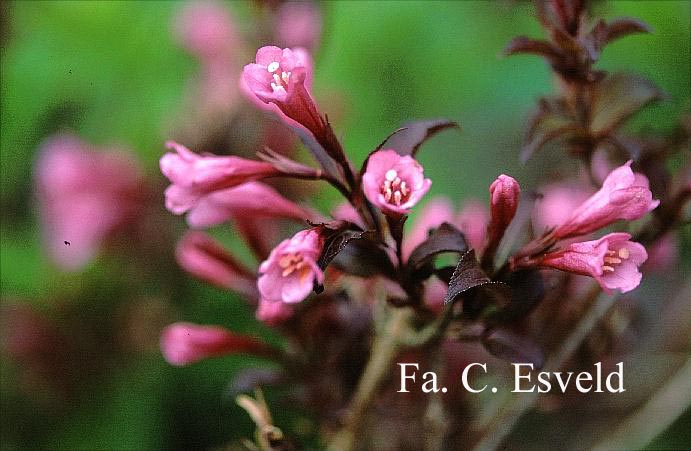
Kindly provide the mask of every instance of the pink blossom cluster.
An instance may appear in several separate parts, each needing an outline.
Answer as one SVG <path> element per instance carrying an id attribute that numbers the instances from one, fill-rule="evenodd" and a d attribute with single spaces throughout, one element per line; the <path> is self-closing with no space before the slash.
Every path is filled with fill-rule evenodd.
<path id="1" fill-rule="evenodd" d="M 488 274 L 493 274 L 494 262 L 507 230 L 515 222 L 522 191 L 516 179 L 503 174 L 490 184 L 488 206 L 472 200 L 456 215 L 448 199 L 437 198 L 427 202 L 411 229 L 403 234 L 405 221 L 429 191 L 432 183 L 414 156 L 421 141 L 409 148 L 381 146 L 370 154 L 358 173 L 348 158 L 311 92 L 313 70 L 311 57 L 305 49 L 269 46 L 258 49 L 255 61 L 245 66 L 240 81 L 243 91 L 253 103 L 299 132 L 321 166 L 317 170 L 267 150 L 259 152 L 260 159 L 198 154 L 172 141 L 166 146 L 173 151 L 161 157 L 161 170 L 171 183 L 165 193 L 167 207 L 173 214 L 185 214 L 191 228 L 204 229 L 232 221 L 260 261 L 255 270 L 248 268 L 204 232 L 189 232 L 179 244 L 177 255 L 180 265 L 197 278 L 244 295 L 256 305 L 256 317 L 270 325 L 284 324 L 294 316 L 297 305 L 324 289 L 324 285 L 337 282 L 342 275 L 361 271 L 353 260 L 343 260 L 327 276 L 326 267 L 342 251 L 348 255 L 348 239 L 361 241 L 365 235 L 373 244 L 370 253 L 380 249 L 396 275 L 385 275 L 406 298 L 422 292 L 428 309 L 439 312 L 446 294 L 446 282 L 438 279 L 419 280 L 412 285 L 404 277 L 417 280 L 414 271 L 429 271 L 424 254 L 426 246 L 459 251 L 462 245 L 475 250 Z M 646 177 L 631 170 L 631 161 L 609 173 L 600 190 L 590 196 L 556 188 L 534 211 L 535 224 L 545 232 L 509 258 L 509 271 L 531 268 L 551 268 L 594 278 L 604 289 L 627 292 L 639 286 L 641 279 L 640 267 L 647 257 L 646 249 L 627 233 L 611 233 L 590 241 L 577 240 L 622 220 L 632 222 L 654 209 L 660 202 L 653 199 Z M 220 330 L 187 325 L 169 330 L 163 337 L 164 355 L 175 364 L 186 364 L 208 356 L 246 351 L 252 347 Z M 337 188 L 347 201 L 334 211 L 332 220 L 293 201 L 266 184 L 267 179 L 280 177 L 324 181 Z M 277 219 L 310 225 L 292 236 L 275 243 Z M 455 245 L 432 236 L 438 230 L 446 230 Z"/>

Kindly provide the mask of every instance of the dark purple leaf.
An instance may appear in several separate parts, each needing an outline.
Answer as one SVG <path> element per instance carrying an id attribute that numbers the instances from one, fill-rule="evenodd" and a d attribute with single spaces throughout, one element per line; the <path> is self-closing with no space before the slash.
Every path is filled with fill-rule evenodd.
<path id="1" fill-rule="evenodd" d="M 357 239 L 350 239 L 333 260 L 332 265 L 349 274 L 362 277 L 370 277 L 378 274 L 390 278 L 394 278 L 396 271 L 387 253 L 376 240 L 370 239 L 366 235 Z"/>
<path id="2" fill-rule="evenodd" d="M 483 310 L 488 304 L 493 303 L 504 305 L 507 301 L 510 294 L 506 285 L 498 282 L 492 282 L 482 269 L 475 255 L 474 249 L 464 253 L 459 261 L 449 282 L 449 288 L 444 303 L 454 302 L 459 296 L 471 290 L 476 291 L 477 288 L 486 288 L 482 291 L 482 295 L 473 301 L 473 305 L 468 307 L 476 313 Z"/>
<path id="3" fill-rule="evenodd" d="M 532 363 L 537 368 L 541 368 L 544 364 L 545 358 L 543 350 L 531 338 L 517 334 L 509 329 L 494 329 L 488 331 L 483 338 L 482 342 L 486 349 L 493 355 L 507 361 L 518 363 Z"/>
<path id="4" fill-rule="evenodd" d="M 512 39 L 504 50 L 504 55 L 527 54 L 531 54 L 545 57 L 550 64 L 556 64 L 563 56 L 560 50 L 547 41 L 534 39 L 522 36 Z"/>
<path id="5" fill-rule="evenodd" d="M 408 266 L 413 272 L 421 268 L 429 263 L 438 255 L 442 253 L 453 252 L 462 254 L 469 250 L 463 233 L 451 224 L 444 222 L 438 228 L 434 229 L 427 239 L 413 250 L 408 259 Z"/>
<path id="6" fill-rule="evenodd" d="M 634 75 L 622 74 L 616 74 L 606 78 L 596 85 L 592 106 L 590 131 L 596 135 L 604 136 L 610 133 L 631 116 L 652 102 L 663 99 L 665 96 L 663 92 L 649 80 Z"/>
<path id="7" fill-rule="evenodd" d="M 537 151 L 551 141 L 561 138 L 566 138 L 583 134 L 583 130 L 576 120 L 572 117 L 567 108 L 560 100 L 552 99 L 541 99 L 537 110 L 531 119 L 529 127 L 524 140 L 524 144 L 521 153 L 521 161 L 525 162 Z"/>
<path id="8" fill-rule="evenodd" d="M 486 320 L 490 323 L 505 323 L 523 317 L 532 311 L 544 297 L 545 290 L 544 281 L 541 274 L 538 270 L 530 269 L 532 270 L 526 270 L 511 272 L 506 279 L 502 280 L 510 287 L 511 295 L 509 303 L 490 315 L 491 316 Z"/>
<path id="9" fill-rule="evenodd" d="M 647 24 L 639 20 L 632 18 L 620 18 L 614 20 L 607 25 L 606 43 L 608 43 L 631 34 L 640 33 L 650 33 L 652 30 Z"/>
<path id="10" fill-rule="evenodd" d="M 355 230 L 345 229 L 336 232 L 326 240 L 322 253 L 317 263 L 324 270 L 332 261 L 346 246 L 351 240 L 362 238 L 366 232 Z"/>
<path id="11" fill-rule="evenodd" d="M 392 149 L 401 155 L 410 155 L 415 156 L 420 146 L 428 139 L 440 131 L 450 128 L 461 128 L 456 122 L 445 119 L 435 119 L 431 120 L 415 121 L 406 124 L 387 138 L 377 149 L 383 148 Z"/>

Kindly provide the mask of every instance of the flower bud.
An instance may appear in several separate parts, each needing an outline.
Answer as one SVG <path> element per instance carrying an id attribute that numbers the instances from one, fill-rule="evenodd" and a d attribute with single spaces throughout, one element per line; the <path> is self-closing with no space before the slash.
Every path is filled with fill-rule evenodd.
<path id="1" fill-rule="evenodd" d="M 182 214 L 194 207 L 202 197 L 215 191 L 236 186 L 251 181 L 276 175 L 280 172 L 270 164 L 265 162 L 255 161 L 233 156 L 198 155 L 180 144 L 170 141 L 165 146 L 175 151 L 164 155 L 159 162 L 162 173 L 173 183 L 165 190 L 166 208 L 174 214 Z"/>
<path id="2" fill-rule="evenodd" d="M 659 206 L 659 200 L 653 200 L 647 179 L 643 174 L 634 174 L 630 167 L 632 161 L 628 161 L 626 164 L 612 171 L 605 180 L 601 189 L 589 198 L 573 211 L 568 220 L 555 230 L 555 238 L 562 239 L 586 234 L 607 226 L 618 220 L 635 220 Z"/>
<path id="3" fill-rule="evenodd" d="M 235 334 L 219 326 L 204 326 L 179 321 L 164 328 L 161 334 L 161 351 L 166 361 L 172 365 L 179 366 L 184 366 L 207 358 L 244 353 L 258 355 L 270 355 L 270 350 L 265 344 L 252 337 Z"/>
<path id="4" fill-rule="evenodd" d="M 491 261 L 502 238 L 506 230 L 510 224 L 518 208 L 520 193 L 520 187 L 517 181 L 509 176 L 502 174 L 490 185 L 490 221 L 487 231 L 487 245 L 482 258 L 486 261 Z"/>
<path id="5" fill-rule="evenodd" d="M 186 271 L 195 277 L 218 287 L 239 292 L 252 299 L 257 298 L 256 279 L 254 275 L 216 242 L 203 232 L 188 232 L 178 244 L 176 251 L 176 257 L 179 265 Z"/>

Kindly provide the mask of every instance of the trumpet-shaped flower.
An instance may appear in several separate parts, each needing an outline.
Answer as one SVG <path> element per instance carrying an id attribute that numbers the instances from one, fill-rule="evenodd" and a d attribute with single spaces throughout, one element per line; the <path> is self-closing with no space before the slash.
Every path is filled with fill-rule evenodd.
<path id="1" fill-rule="evenodd" d="M 188 232 L 178 244 L 176 251 L 176 257 L 179 265 L 186 271 L 197 278 L 210 283 L 221 288 L 232 290 L 243 294 L 250 298 L 257 298 L 256 277 L 230 254 L 215 241 L 203 232 Z"/>
<path id="2" fill-rule="evenodd" d="M 608 292 L 617 289 L 624 293 L 635 289 L 640 283 L 642 276 L 638 268 L 647 260 L 647 254 L 645 248 L 639 243 L 630 241 L 631 236 L 627 233 L 611 233 L 597 240 L 573 243 L 564 249 L 546 254 L 540 261 L 541 266 L 549 267 L 577 274 L 590 276 L 596 279 L 603 289 Z"/>
<path id="3" fill-rule="evenodd" d="M 259 355 L 271 354 L 266 345 L 252 337 L 235 334 L 219 326 L 205 326 L 183 322 L 178 322 L 168 326 L 161 332 L 161 350 L 164 357 L 171 365 L 184 366 L 207 358 L 244 353 Z"/>
<path id="4" fill-rule="evenodd" d="M 65 270 L 77 270 L 84 266 L 96 253 L 103 242 L 125 226 L 138 218 L 142 208 L 142 181 L 140 167 L 131 154 L 117 150 L 99 152 L 74 135 L 61 135 L 50 138 L 42 147 L 35 171 L 37 191 L 47 248 L 52 258 Z"/>
<path id="5" fill-rule="evenodd" d="M 362 177 L 363 191 L 368 200 L 386 214 L 394 216 L 408 214 L 413 206 L 417 204 L 430 188 L 432 181 L 424 177 L 423 167 L 411 156 L 401 156 L 393 150 L 379 150 L 369 157 L 367 168 Z"/>
<path id="6" fill-rule="evenodd" d="M 259 269 L 261 274 L 258 280 L 258 287 L 263 300 L 269 302 L 277 302 L 296 303 L 305 299 L 313 289 L 315 281 L 321 284 L 324 277 L 322 269 L 318 266 L 317 261 L 320 255 L 325 241 L 317 228 L 299 231 L 292 237 L 281 242 L 277 247 L 273 249 L 268 258 L 261 264 Z"/>
<path id="7" fill-rule="evenodd" d="M 241 215 L 247 218 L 282 218 L 300 221 L 309 220 L 318 220 L 320 215 L 298 205 L 279 194 L 276 190 L 265 184 L 258 182 L 249 182 L 238 186 L 213 192 L 200 198 L 195 206 L 191 208 L 187 217 L 187 221 L 190 226 L 196 228 L 205 228 L 220 224 Z"/>
<path id="8" fill-rule="evenodd" d="M 632 162 L 628 160 L 626 164 L 612 171 L 605 180 L 601 189 L 576 208 L 568 220 L 555 230 L 555 237 L 560 239 L 583 235 L 607 226 L 618 220 L 636 220 L 659 205 L 659 200 L 653 200 L 647 178 L 641 174 L 635 174 L 630 167 Z"/>
<path id="9" fill-rule="evenodd" d="M 236 186 L 251 181 L 276 175 L 280 172 L 270 164 L 265 162 L 255 161 L 233 156 L 200 155 L 173 141 L 168 141 L 166 147 L 175 151 L 164 155 L 159 162 L 162 173 L 173 183 L 165 191 L 167 209 L 175 214 L 183 214 L 194 206 L 200 198 L 212 192 Z"/>

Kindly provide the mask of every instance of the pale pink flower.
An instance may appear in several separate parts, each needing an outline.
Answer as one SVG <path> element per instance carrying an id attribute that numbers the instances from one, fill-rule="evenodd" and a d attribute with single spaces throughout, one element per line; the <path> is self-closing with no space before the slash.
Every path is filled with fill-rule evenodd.
<path id="1" fill-rule="evenodd" d="M 313 49 L 316 45 L 319 39 L 321 32 L 321 15 L 318 7 L 315 2 L 284 2 L 280 7 L 277 15 L 276 30 L 276 35 L 281 44 L 290 47 L 301 47 L 309 49 Z"/>
<path id="2" fill-rule="evenodd" d="M 300 206 L 282 196 L 274 188 L 259 182 L 248 182 L 241 185 L 213 192 L 200 198 L 190 210 L 186 220 L 192 228 L 205 228 L 220 224 L 239 216 L 258 218 L 282 218 L 303 221 L 307 220 L 318 221 L 320 218 L 318 214 Z"/>
<path id="3" fill-rule="evenodd" d="M 163 329 L 160 342 L 162 354 L 167 362 L 176 366 L 184 366 L 207 358 L 244 353 L 259 355 L 270 355 L 269 348 L 264 344 L 255 338 L 233 333 L 220 326 L 205 326 L 183 322 L 179 322 L 170 325 Z"/>
<path id="4" fill-rule="evenodd" d="M 137 218 L 142 210 L 142 182 L 140 167 L 129 152 L 117 150 L 99 151 L 73 135 L 60 135 L 51 138 L 43 144 L 36 165 L 35 174 L 44 238 L 51 257 L 62 268 L 68 270 L 78 270 L 91 260 L 103 242 Z"/>
<path id="5" fill-rule="evenodd" d="M 630 167 L 632 162 L 630 161 L 624 165 L 612 171 L 605 180 L 601 189 L 576 208 L 568 220 L 556 229 L 555 236 L 561 239 L 586 234 L 607 226 L 618 220 L 636 220 L 659 205 L 659 200 L 653 200 L 647 178 L 641 174 L 634 174 Z"/>
<path id="6" fill-rule="evenodd" d="M 264 299 L 260 299 L 255 315 L 257 319 L 270 326 L 277 326 L 291 318 L 293 314 L 293 306 L 284 302 L 272 302 Z"/>
<path id="7" fill-rule="evenodd" d="M 540 261 L 541 266 L 550 267 L 577 274 L 590 276 L 596 279 L 603 289 L 607 292 L 617 289 L 624 293 L 635 289 L 640 283 L 642 276 L 638 268 L 647 260 L 647 254 L 645 249 L 641 244 L 630 241 L 631 235 L 627 233 L 611 233 L 597 240 L 574 243 L 564 249 L 546 254 Z"/>
<path id="8" fill-rule="evenodd" d="M 321 268 L 316 264 L 324 244 L 324 240 L 317 228 L 299 231 L 292 237 L 281 242 L 277 247 L 273 249 L 267 260 L 260 265 L 260 276 L 258 280 L 258 286 L 262 299 L 268 302 L 277 302 L 296 303 L 305 299 L 313 289 L 315 281 L 319 284 L 323 283 L 324 276 Z"/>
<path id="9" fill-rule="evenodd" d="M 533 227 L 539 233 L 551 228 L 558 226 L 568 220 L 576 208 L 580 205 L 589 197 L 589 193 L 585 189 L 574 184 L 558 183 L 548 185 L 541 189 L 541 196 L 535 203 L 532 215 Z"/>
<path id="10" fill-rule="evenodd" d="M 312 64 L 311 59 L 307 51 L 301 48 L 287 48 L 283 49 L 273 46 L 268 46 L 258 49 L 256 56 L 256 62 L 244 66 L 241 82 L 241 88 L 250 101 L 261 108 L 275 112 L 290 125 L 301 125 L 311 132 L 316 138 L 323 134 L 324 124 L 314 101 L 309 91 L 311 86 L 312 78 Z M 274 106 L 263 106 L 261 103 Z"/>
<path id="11" fill-rule="evenodd" d="M 268 163 L 231 156 L 200 155 L 191 151 L 184 146 L 169 140 L 165 147 L 176 151 L 167 153 L 160 159 L 160 167 L 163 174 L 173 183 L 165 191 L 167 209 L 175 214 L 183 214 L 194 206 L 200 198 L 212 192 L 232 187 L 251 181 L 276 175 L 280 172 Z"/>
<path id="12" fill-rule="evenodd" d="M 485 204 L 472 200 L 465 203 L 463 207 L 456 217 L 454 223 L 464 234 L 469 247 L 478 251 L 482 249 L 486 238 L 487 227 L 489 222 L 489 212 Z"/>
<path id="13" fill-rule="evenodd" d="M 391 215 L 401 215 L 408 214 L 413 206 L 417 204 L 430 188 L 432 181 L 424 177 L 423 167 L 411 156 L 401 156 L 393 150 L 380 150 L 370 155 L 366 170 L 362 177 L 362 183 L 364 194 L 370 202 L 385 213 Z"/>
<path id="14" fill-rule="evenodd" d="M 256 287 L 256 276 L 237 260 L 214 240 L 204 233 L 191 231 L 186 233 L 176 247 L 176 258 L 179 265 L 186 271 L 195 277 L 218 287 L 242 293 L 249 298 L 256 298 L 258 294 Z"/>
<path id="15" fill-rule="evenodd" d="M 402 245 L 402 254 L 405 260 L 414 249 L 428 238 L 430 230 L 438 227 L 445 222 L 453 223 L 453 208 L 450 201 L 443 197 L 439 197 L 432 200 L 424 205 L 409 232 L 406 233 Z"/>

